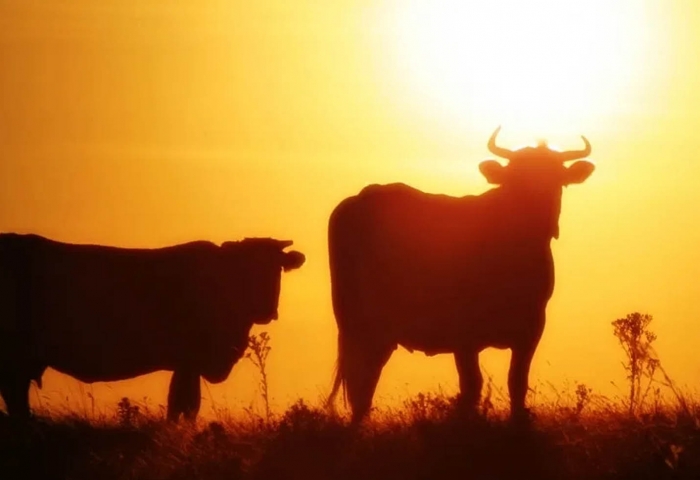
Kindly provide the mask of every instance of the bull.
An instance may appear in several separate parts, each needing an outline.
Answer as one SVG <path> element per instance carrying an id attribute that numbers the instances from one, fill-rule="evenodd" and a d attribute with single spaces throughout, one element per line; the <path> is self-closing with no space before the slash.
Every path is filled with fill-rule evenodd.
<path id="1" fill-rule="evenodd" d="M 32 234 L 0 233 L 0 394 L 5 402 L 8 415 L 21 418 L 30 416 L 28 389 L 33 379 L 40 386 L 43 372 L 49 367 L 87 383 L 122 380 L 161 370 L 173 371 L 168 391 L 167 416 L 171 420 L 196 418 L 200 407 L 200 376 L 212 383 L 223 382 L 246 349 L 252 324 L 266 324 L 277 318 L 282 272 L 300 268 L 306 259 L 300 251 L 284 251 L 293 241 L 265 238 L 248 238 L 219 245 L 206 241 L 196 241 L 155 249 L 118 248 L 109 246 L 63 243 Z"/>
<path id="2" fill-rule="evenodd" d="M 550 242 L 559 237 L 559 219 L 563 186 L 584 182 L 594 170 L 594 164 L 583 159 L 567 166 L 568 162 L 589 156 L 591 145 L 584 136 L 585 149 L 561 152 L 550 148 L 545 141 L 513 151 L 496 145 L 499 126 L 487 142 L 490 152 L 508 161 L 504 165 L 493 159 L 482 161 L 478 167 L 488 183 L 496 186 L 479 195 L 453 196 L 425 193 L 404 184 L 371 185 L 339 203 L 331 213 L 328 225 L 328 245 L 333 309 L 338 329 L 338 347 L 335 378 L 328 402 L 332 404 L 340 389 L 351 406 L 353 423 L 358 423 L 368 414 L 383 367 L 399 344 L 411 352 L 417 350 L 429 355 L 453 353 L 459 379 L 461 409 L 474 416 L 480 400 L 483 381 L 478 358 L 481 351 L 489 347 L 511 350 L 508 380 L 511 419 L 524 420 L 531 418 L 525 402 L 531 361 L 543 333 L 546 307 L 554 288 L 554 265 Z"/>

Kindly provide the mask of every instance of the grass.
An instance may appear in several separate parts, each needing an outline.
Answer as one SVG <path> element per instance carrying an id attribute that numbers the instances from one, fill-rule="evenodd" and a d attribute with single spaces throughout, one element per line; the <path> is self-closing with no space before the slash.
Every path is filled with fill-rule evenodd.
<path id="1" fill-rule="evenodd" d="M 631 416 L 626 405 L 594 398 L 582 408 L 575 401 L 569 404 L 543 403 L 534 406 L 536 420 L 530 429 L 519 429 L 508 424 L 505 408 L 490 406 L 480 421 L 465 424 L 454 411 L 455 398 L 439 394 L 423 394 L 406 401 L 403 408 L 376 410 L 369 421 L 356 432 L 349 427 L 345 418 L 300 400 L 283 414 L 267 420 L 264 415 L 247 414 L 239 419 L 229 414 L 217 421 L 201 420 L 194 424 L 169 424 L 160 415 L 132 410 L 122 403 L 115 416 L 90 419 L 81 416 L 39 417 L 27 428 L 14 427 L 6 418 L 0 418 L 0 478 L 133 479 L 339 479 L 645 479 L 700 479 L 700 407 L 687 399 L 683 408 L 671 404 L 655 405 Z"/>
<path id="2" fill-rule="evenodd" d="M 512 426 L 507 419 L 507 396 L 488 379 L 478 420 L 465 421 L 456 409 L 456 398 L 442 393 L 420 394 L 404 402 L 403 408 L 377 408 L 360 429 L 350 428 L 345 417 L 300 400 L 280 416 L 270 412 L 265 361 L 271 349 L 268 334 L 250 337 L 248 358 L 259 370 L 265 410 L 261 415 L 248 408 L 239 416 L 218 408 L 215 421 L 201 419 L 195 423 L 167 423 L 162 410 L 157 414 L 124 398 L 119 402 L 114 415 L 59 415 L 48 410 L 27 425 L 18 425 L 0 416 L 0 479 L 88 479 L 209 480 L 240 479 L 366 480 L 529 479 L 545 480 L 700 479 L 700 404 L 684 393 L 670 380 L 652 346 L 656 337 L 649 328 L 652 316 L 634 313 L 613 322 L 614 332 L 628 358 L 624 365 L 630 387 L 624 397 L 611 401 L 582 384 L 560 391 L 552 387 L 556 397 L 548 400 L 540 388 L 533 388 L 529 399 L 536 419 L 528 428 Z"/>

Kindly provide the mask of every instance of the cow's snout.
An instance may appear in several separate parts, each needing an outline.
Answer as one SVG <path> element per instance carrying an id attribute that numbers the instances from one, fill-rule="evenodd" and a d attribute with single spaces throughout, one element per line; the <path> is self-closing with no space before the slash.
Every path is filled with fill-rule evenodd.
<path id="1" fill-rule="evenodd" d="M 278 318 L 278 313 L 277 311 L 273 311 L 268 314 L 264 315 L 262 315 L 255 320 L 254 321 L 255 324 L 262 325 L 266 325 L 270 323 L 271 321 L 279 319 Z"/>

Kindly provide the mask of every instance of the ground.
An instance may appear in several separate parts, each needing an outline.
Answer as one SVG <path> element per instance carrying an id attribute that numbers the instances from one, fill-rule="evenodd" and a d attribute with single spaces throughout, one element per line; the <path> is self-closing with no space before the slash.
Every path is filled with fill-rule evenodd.
<path id="1" fill-rule="evenodd" d="M 200 419 L 195 424 L 166 422 L 161 415 L 140 410 L 125 398 L 112 416 L 93 417 L 40 415 L 28 425 L 19 426 L 0 417 L 0 478 L 93 479 L 302 479 L 306 480 L 325 479 L 543 479 L 700 479 L 700 408 L 690 401 L 651 405 L 631 415 L 624 404 L 594 401 L 581 389 L 569 407 L 552 403 L 533 406 L 536 417 L 529 428 L 512 426 L 507 419 L 507 410 L 485 403 L 482 418 L 468 422 L 456 415 L 454 398 L 439 394 L 418 395 L 399 409 L 378 409 L 358 431 L 349 427 L 346 417 L 300 401 L 284 413 L 270 418 L 249 412 L 238 415 L 222 414 L 216 419 Z"/>

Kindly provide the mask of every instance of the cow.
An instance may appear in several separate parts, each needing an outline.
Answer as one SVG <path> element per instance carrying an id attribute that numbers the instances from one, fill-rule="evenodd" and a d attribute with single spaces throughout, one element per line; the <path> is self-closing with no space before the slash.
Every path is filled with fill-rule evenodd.
<path id="1" fill-rule="evenodd" d="M 351 407 L 353 423 L 359 424 L 369 411 L 381 371 L 398 345 L 412 352 L 417 350 L 429 355 L 453 353 L 459 379 L 459 409 L 474 419 L 480 399 L 483 381 L 478 358 L 481 351 L 489 347 L 511 350 L 508 380 L 511 421 L 527 421 L 532 418 L 525 402 L 530 365 L 545 325 L 545 310 L 554 288 L 554 265 L 550 242 L 559 237 L 559 219 L 563 186 L 584 182 L 594 170 L 594 164 L 583 159 L 566 167 L 565 163 L 589 156 L 592 146 L 584 136 L 585 149 L 561 152 L 550 148 L 545 141 L 513 151 L 496 145 L 499 126 L 489 138 L 488 149 L 508 162 L 504 165 L 493 159 L 482 161 L 478 167 L 492 188 L 479 195 L 453 196 L 426 193 L 402 183 L 369 186 L 338 203 L 328 220 L 328 247 L 333 310 L 338 328 L 338 348 L 334 382 L 327 402 L 331 407 L 340 389 Z"/>
<path id="2" fill-rule="evenodd" d="M 172 371 L 167 404 L 167 417 L 172 420 L 196 418 L 200 407 L 200 376 L 212 383 L 223 382 L 247 348 L 249 333 L 254 324 L 264 325 L 278 318 L 278 305 L 282 272 L 300 268 L 306 260 L 301 251 L 284 251 L 293 241 L 268 238 L 248 238 L 216 244 L 206 241 L 195 241 L 159 248 L 147 249 L 64 243 L 33 234 L 2 233 L 0 237 L 0 391 L 9 417 L 30 418 L 28 389 L 33 379 L 40 386 L 43 372 L 49 367 L 87 383 L 123 380 L 161 370 Z"/>

